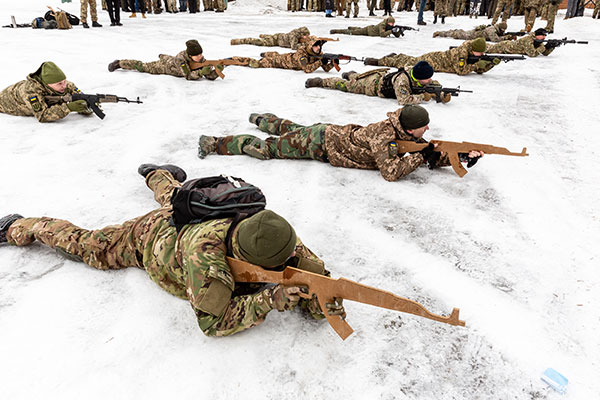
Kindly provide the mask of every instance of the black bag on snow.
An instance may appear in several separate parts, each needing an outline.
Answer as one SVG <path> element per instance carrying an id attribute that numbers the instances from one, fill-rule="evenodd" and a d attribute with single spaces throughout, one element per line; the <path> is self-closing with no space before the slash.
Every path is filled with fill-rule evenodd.
<path id="1" fill-rule="evenodd" d="M 264 209 L 266 205 L 266 198 L 259 188 L 246 182 L 239 178 L 223 175 L 194 179 L 186 182 L 174 191 L 171 200 L 173 210 L 172 221 L 178 232 L 186 224 L 200 223 L 211 219 L 234 218 L 237 222 Z"/>

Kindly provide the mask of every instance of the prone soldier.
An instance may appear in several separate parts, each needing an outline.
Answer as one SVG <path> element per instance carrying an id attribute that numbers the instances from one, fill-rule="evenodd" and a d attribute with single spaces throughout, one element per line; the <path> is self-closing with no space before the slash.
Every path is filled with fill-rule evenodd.
<path id="1" fill-rule="evenodd" d="M 0 112 L 12 115 L 23 116 L 35 116 L 39 122 L 52 122 L 63 118 L 72 112 L 88 115 L 92 114 L 84 100 L 80 100 L 64 103 L 50 105 L 45 100 L 45 96 L 60 96 L 79 92 L 74 83 L 67 81 L 64 73 L 54 62 L 43 62 L 36 71 L 28 75 L 26 79 L 4 89 L 0 94 Z"/>
<path id="2" fill-rule="evenodd" d="M 512 36 L 503 34 L 507 28 L 506 22 L 502 22 L 494 25 L 481 25 L 471 30 L 467 31 L 461 29 L 457 29 L 445 31 L 438 31 L 433 33 L 433 37 L 450 37 L 455 39 L 470 40 L 482 37 L 487 41 L 495 42 L 499 42 L 503 40 L 509 40 Z"/>
<path id="3" fill-rule="evenodd" d="M 543 28 L 538 28 L 533 34 L 529 34 L 517 40 L 509 40 L 490 45 L 488 49 L 490 53 L 503 54 L 519 54 L 526 55 L 530 57 L 536 57 L 539 55 L 547 56 L 553 52 L 554 48 L 552 44 L 542 42 L 546 39 L 547 31 Z"/>
<path id="4" fill-rule="evenodd" d="M 371 25 L 364 27 L 349 27 L 346 29 L 334 29 L 330 30 L 330 34 L 343 34 L 354 35 L 373 36 L 386 37 L 392 34 L 397 37 L 400 37 L 401 33 L 399 32 L 395 32 L 391 29 L 395 23 L 395 18 L 391 16 L 387 16 L 383 21 L 376 25 Z"/>
<path id="5" fill-rule="evenodd" d="M 275 46 L 289 48 L 296 50 L 303 46 L 306 39 L 310 36 L 310 30 L 306 27 L 301 27 L 286 33 L 264 34 L 260 34 L 258 38 L 251 38 L 231 39 L 231 45 L 238 45 L 245 44 L 259 46 Z"/>
<path id="6" fill-rule="evenodd" d="M 159 55 L 159 60 L 157 61 L 146 63 L 136 60 L 116 60 L 108 65 L 108 70 L 112 72 L 119 68 L 138 71 L 158 75 L 169 75 L 179 77 L 184 77 L 188 80 L 197 80 L 204 78 L 211 80 L 217 79 L 218 75 L 213 66 L 206 66 L 197 70 L 193 70 L 190 66 L 191 62 L 199 63 L 205 60 L 203 56 L 203 50 L 197 40 L 188 40 L 186 43 L 186 50 L 181 51 L 175 57 L 163 54 Z M 222 70 L 225 66 L 217 65 L 216 68 Z"/>
<path id="7" fill-rule="evenodd" d="M 398 103 L 402 105 L 424 103 L 436 97 L 432 94 L 417 89 L 422 89 L 427 85 L 439 85 L 439 82 L 431 80 L 434 72 L 431 65 L 425 61 L 420 61 L 413 67 L 408 66 L 391 73 L 388 68 L 376 69 L 359 74 L 354 71 L 342 74 L 342 78 L 311 78 L 306 81 L 305 87 L 319 87 L 338 90 L 351 93 L 397 99 Z M 443 93 L 440 100 L 445 103 L 451 100 L 451 93 Z"/>

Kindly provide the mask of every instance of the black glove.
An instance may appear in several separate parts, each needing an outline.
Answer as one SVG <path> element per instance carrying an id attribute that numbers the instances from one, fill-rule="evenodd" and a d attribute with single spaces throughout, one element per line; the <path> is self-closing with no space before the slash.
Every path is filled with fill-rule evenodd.
<path id="1" fill-rule="evenodd" d="M 328 64 L 329 64 L 330 59 L 326 58 L 321 58 L 322 65 L 324 66 Z"/>
<path id="2" fill-rule="evenodd" d="M 459 153 L 459 158 L 461 162 L 467 162 L 467 168 L 470 168 L 476 164 L 477 162 L 481 157 L 482 156 L 473 157 L 469 157 L 469 154 L 467 153 Z"/>
<path id="3" fill-rule="evenodd" d="M 424 159 L 427 163 L 429 169 L 433 169 L 437 167 L 437 163 L 441 157 L 441 153 L 439 151 L 435 151 L 434 149 L 434 145 L 433 143 L 429 143 L 427 147 L 423 148 L 420 153 L 422 154 Z"/>
<path id="4" fill-rule="evenodd" d="M 560 42 L 552 41 L 554 40 L 550 40 L 544 44 L 545 48 L 548 49 L 552 49 L 557 47 L 560 46 Z"/>

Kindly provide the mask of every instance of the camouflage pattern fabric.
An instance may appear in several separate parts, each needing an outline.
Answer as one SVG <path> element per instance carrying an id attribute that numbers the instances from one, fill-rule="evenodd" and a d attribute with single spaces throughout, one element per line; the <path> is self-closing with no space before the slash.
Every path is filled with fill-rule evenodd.
<path id="1" fill-rule="evenodd" d="M 225 0 L 214 0 L 216 1 L 212 4 L 216 4 L 216 9 L 220 11 L 223 11 L 227 9 L 227 5 Z"/>
<path id="2" fill-rule="evenodd" d="M 358 0 L 346 0 L 346 17 L 349 17 L 350 15 L 352 4 L 354 7 L 354 11 L 353 16 L 358 18 L 359 8 Z"/>
<path id="3" fill-rule="evenodd" d="M 378 65 L 398 68 L 410 65 L 414 65 L 420 61 L 427 61 L 433 67 L 435 72 L 441 72 L 452 73 L 460 75 L 466 75 L 472 72 L 480 74 L 487 72 L 495 66 L 491 61 L 486 63 L 485 67 L 481 67 L 475 64 L 467 64 L 468 56 L 472 54 L 471 46 L 472 41 L 465 41 L 463 44 L 455 48 L 445 51 L 431 52 L 418 57 L 409 56 L 404 54 L 399 54 L 379 59 Z M 491 52 L 488 48 L 487 52 Z"/>
<path id="4" fill-rule="evenodd" d="M 536 57 L 540 55 L 548 56 L 555 48 L 548 49 L 547 50 L 543 44 L 535 45 L 535 38 L 533 34 L 529 34 L 517 40 L 503 41 L 488 47 L 487 51 L 490 53 L 501 54 L 517 54 L 526 55 L 530 57 Z"/>
<path id="5" fill-rule="evenodd" d="M 434 12 L 434 16 L 444 17 L 448 15 L 448 0 L 435 0 Z"/>
<path id="6" fill-rule="evenodd" d="M 41 67 L 37 71 L 28 75 L 26 79 L 4 89 L 0 94 L 0 112 L 12 115 L 23 116 L 35 116 L 39 122 L 52 122 L 64 118 L 71 112 L 65 103 L 61 103 L 53 105 L 49 105 L 44 101 L 45 96 L 54 96 L 75 93 L 79 91 L 73 83 L 68 81 L 64 93 L 58 93 L 42 82 L 39 76 L 41 72 Z"/>
<path id="7" fill-rule="evenodd" d="M 554 0 L 548 4 L 547 15 L 547 24 L 545 28 L 547 31 L 552 32 L 554 31 L 554 25 L 556 17 L 560 3 L 556 0 Z M 597 3 L 596 8 L 600 2 L 600 1 L 597 0 L 596 3 Z"/>
<path id="8" fill-rule="evenodd" d="M 267 52 L 263 53 L 263 58 L 257 60 L 245 57 L 233 57 L 233 59 L 247 63 L 251 68 L 276 68 L 297 70 L 301 70 L 308 74 L 315 71 L 319 68 L 321 68 L 326 72 L 330 71 L 334 66 L 330 64 L 323 65 L 322 60 L 311 55 L 310 55 L 307 49 L 311 47 L 310 42 L 293 53 L 289 53 L 281 54 L 277 52 Z"/>
<path id="9" fill-rule="evenodd" d="M 97 7 L 96 0 L 80 0 L 80 19 L 81 23 L 87 23 L 87 14 L 88 6 L 89 4 L 91 18 L 93 22 L 97 22 L 98 21 L 97 16 Z"/>
<path id="10" fill-rule="evenodd" d="M 543 0 L 525 0 L 525 12 L 524 14 L 525 28 L 527 32 L 531 31 L 534 25 L 538 12 L 541 8 Z"/>
<path id="11" fill-rule="evenodd" d="M 204 11 L 214 11 L 215 7 L 215 4 L 214 0 L 203 0 Z M 198 8 L 199 10 L 199 7 Z"/>
<path id="12" fill-rule="evenodd" d="M 161 208 L 119 225 L 110 226 L 97 230 L 82 229 L 66 221 L 46 217 L 20 219 L 12 224 L 6 236 L 10 245 L 25 246 L 37 240 L 71 258 L 80 260 L 97 269 L 104 270 L 134 267 L 145 269 L 152 280 L 168 292 L 190 302 L 203 332 L 210 336 L 221 336 L 230 335 L 260 324 L 274 307 L 272 297 L 275 287 L 260 287 L 258 292 L 247 294 L 239 294 L 225 258 L 227 250 L 225 241 L 227 232 L 231 224 L 232 219 L 220 219 L 192 225 L 186 225 L 178 236 L 175 228 L 168 223 L 171 215 L 170 200 L 173 190 L 181 185 L 167 171 L 157 170 L 147 176 L 146 183 L 154 192 L 155 199 L 161 204 Z M 296 257 L 300 260 L 305 259 L 323 266 L 322 261 L 298 240 L 296 246 Z M 205 311 L 207 297 L 221 295 L 216 301 L 223 304 L 222 311 L 216 315 Z M 233 257 L 242 259 L 237 242 L 234 230 L 232 244 Z M 221 288 L 215 292 L 214 287 Z"/>
<path id="13" fill-rule="evenodd" d="M 348 27 L 348 29 L 343 29 L 333 30 L 332 33 L 369 36 L 373 36 L 386 37 L 393 34 L 392 30 L 385 30 L 386 26 L 389 20 L 389 17 L 383 20 L 383 21 L 376 25 L 371 25 L 364 27 Z"/>
<path id="14" fill-rule="evenodd" d="M 263 149 L 267 159 L 275 158 L 282 159 L 312 159 L 327 162 L 327 156 L 324 149 L 325 131 L 328 124 L 316 124 L 309 126 L 298 125 L 289 120 L 272 117 L 273 118 L 262 118 L 258 126 L 260 130 L 274 136 L 268 138 L 264 141 L 252 135 L 236 135 L 216 138 L 216 153 L 222 155 L 234 155 L 251 154 L 249 147 Z"/>
<path id="15" fill-rule="evenodd" d="M 136 60 L 120 60 L 119 64 L 123 69 L 132 70 L 158 75 L 169 75 L 179 77 L 184 77 L 188 80 L 197 80 L 204 78 L 211 80 L 217 79 L 218 75 L 212 66 L 206 66 L 199 70 L 193 71 L 188 67 L 191 60 L 184 49 L 174 57 L 167 55 L 161 54 L 158 61 L 146 63 Z"/>
<path id="16" fill-rule="evenodd" d="M 389 73 L 389 68 L 383 68 L 370 71 L 362 74 L 354 73 L 349 75 L 348 80 L 337 78 L 329 78 L 323 79 L 323 87 L 331 89 L 340 90 L 346 92 L 371 96 L 386 97 L 380 90 L 383 78 Z M 426 102 L 424 94 L 413 94 L 412 87 L 417 86 L 421 86 L 420 83 L 411 76 L 411 67 L 404 73 L 398 73 L 393 79 L 392 83 L 397 101 L 400 105 L 413 104 L 417 104 Z M 438 82 L 434 81 L 435 85 Z"/>
<path id="17" fill-rule="evenodd" d="M 596 19 L 600 18 L 600 1 L 596 1 L 595 7 L 593 13 L 592 18 Z"/>
<path id="18" fill-rule="evenodd" d="M 495 42 L 499 42 L 503 40 L 509 40 L 511 37 L 503 35 L 503 31 L 496 25 L 492 25 L 488 26 L 485 25 L 478 27 L 468 31 L 460 29 L 434 32 L 433 37 L 450 37 L 455 39 L 472 40 L 482 36 L 486 41 Z"/>
<path id="19" fill-rule="evenodd" d="M 502 14 L 502 21 L 505 22 L 510 18 L 511 7 L 513 7 L 514 0 L 498 0 L 496 8 L 494 14 L 493 13 L 492 25 L 496 24 L 501 14 Z"/>
<path id="20" fill-rule="evenodd" d="M 302 39 L 310 35 L 310 31 L 305 27 L 300 27 L 287 33 L 265 34 L 260 34 L 258 38 L 251 38 L 233 39 L 231 42 L 232 45 L 243 44 L 247 44 L 259 46 L 268 46 L 272 47 L 275 46 L 289 48 L 296 50 L 303 46 L 304 46 Z"/>

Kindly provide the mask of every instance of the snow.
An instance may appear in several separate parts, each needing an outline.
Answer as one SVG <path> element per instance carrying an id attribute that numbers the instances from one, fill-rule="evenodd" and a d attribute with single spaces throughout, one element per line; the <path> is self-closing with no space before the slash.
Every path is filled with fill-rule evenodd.
<path id="1" fill-rule="evenodd" d="M 250 112 L 271 112 L 300 123 L 366 124 L 382 120 L 397 107 L 395 101 L 302 87 L 306 78 L 330 74 L 227 67 L 224 80 L 194 82 L 127 71 L 107 72 L 106 65 L 115 59 L 156 60 L 159 53 L 176 54 L 190 38 L 198 38 L 208 59 L 237 55 L 256 57 L 268 48 L 229 45 L 230 38 L 286 31 L 306 24 L 317 35 L 329 36 L 328 29 L 375 23 L 361 2 L 360 19 L 326 19 L 319 13 L 286 13 L 283 0 L 237 0 L 225 14 L 160 14 L 131 20 L 122 14 L 122 28 L 110 27 L 106 12 L 99 13 L 103 29 L 56 31 L 1 29 L 0 88 L 15 83 L 48 59 L 56 62 L 82 91 L 141 98 L 144 104 L 105 104 L 106 120 L 72 115 L 56 123 L 40 124 L 34 119 L 0 114 L 1 213 L 65 218 L 82 227 L 97 228 L 138 216 L 157 206 L 136 170 L 140 162 L 177 163 L 193 177 L 227 173 L 262 187 L 272 209 L 289 219 L 304 242 L 324 260 L 334 277 L 344 277 L 419 301 L 433 312 L 446 315 L 457 306 L 467 327 L 462 328 L 351 302 L 345 304 L 354 334 L 342 342 L 328 324 L 307 319 L 299 312 L 271 313 L 263 325 L 227 338 L 207 338 L 200 332 L 189 304 L 161 290 L 141 270 L 99 271 L 66 259 L 38 244 L 23 248 L 1 246 L 0 255 L 0 399 L 122 399 L 141 398 L 296 399 L 599 399 L 600 383 L 598 240 L 600 231 L 598 174 L 600 69 L 600 24 L 588 16 L 564 21 L 560 10 L 554 36 L 588 40 L 591 44 L 562 46 L 550 56 L 503 64 L 482 76 L 434 75 L 443 85 L 471 90 L 447 104 L 426 104 L 431 120 L 428 138 L 488 143 L 518 151 L 527 146 L 529 158 L 486 156 L 462 180 L 450 169 L 432 171 L 423 168 L 396 183 L 385 182 L 377 171 L 342 169 L 314 161 L 260 161 L 247 157 L 196 157 L 198 136 L 249 133 L 265 137 L 246 120 Z M 458 41 L 430 37 L 435 29 L 472 28 L 488 19 L 448 18 L 446 25 L 431 25 L 432 12 L 426 12 L 427 26 L 400 39 L 339 36 L 341 41 L 327 44 L 324 50 L 360 56 L 382 56 L 394 51 L 416 55 L 457 45 Z M 0 10 L 2 25 L 14 14 L 20 24 L 44 14 L 46 1 L 13 2 Z M 550 366 L 570 379 L 566 395 L 562 397 L 539 379 L 543 371 Z M 398 24 L 416 26 L 416 13 L 394 13 Z M 522 29 L 523 17 L 510 18 L 510 31 Z M 355 61 L 340 71 L 369 69 Z M 59 5 L 77 15 L 79 2 Z"/>

